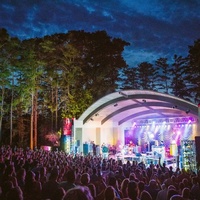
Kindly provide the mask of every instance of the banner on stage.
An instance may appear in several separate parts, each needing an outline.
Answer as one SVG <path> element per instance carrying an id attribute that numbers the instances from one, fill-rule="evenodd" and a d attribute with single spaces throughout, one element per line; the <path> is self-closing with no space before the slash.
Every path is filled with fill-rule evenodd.
<path id="1" fill-rule="evenodd" d="M 63 119 L 63 135 L 66 135 L 71 136 L 72 132 L 73 119 L 68 118 L 64 118 L 66 119 Z"/>

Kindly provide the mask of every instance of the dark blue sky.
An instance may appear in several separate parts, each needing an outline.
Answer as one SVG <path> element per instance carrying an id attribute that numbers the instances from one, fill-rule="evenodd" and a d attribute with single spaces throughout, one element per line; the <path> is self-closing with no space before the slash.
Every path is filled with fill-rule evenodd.
<path id="1" fill-rule="evenodd" d="M 50 35 L 56 33 L 65 33 L 71 30 L 83 30 L 87 32 L 91 32 L 99 30 L 106 30 L 111 37 L 119 37 L 132 44 L 126 48 L 123 54 L 125 61 L 131 66 L 145 61 L 154 62 L 157 58 L 166 57 L 170 59 L 176 54 L 186 56 L 188 51 L 188 46 L 193 44 L 195 40 L 200 38 L 200 0 L 81 0 L 1 0 L 0 5 L 0 28 L 6 28 L 10 36 L 16 36 L 21 39 L 25 39 L 35 37 L 41 37 L 45 35 Z"/>

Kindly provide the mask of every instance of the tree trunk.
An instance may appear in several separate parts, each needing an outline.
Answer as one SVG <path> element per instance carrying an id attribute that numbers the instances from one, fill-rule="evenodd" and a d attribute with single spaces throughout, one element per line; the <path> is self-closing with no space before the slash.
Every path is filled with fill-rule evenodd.
<path id="1" fill-rule="evenodd" d="M 12 81 L 12 88 L 11 97 L 10 112 L 10 145 L 12 145 L 12 140 L 13 126 L 13 102 L 14 88 L 13 90 L 14 84 L 14 76 L 13 74 Z"/>
<path id="2" fill-rule="evenodd" d="M 55 112 L 55 116 L 56 114 L 55 119 L 55 130 L 58 131 L 58 87 L 56 87 L 56 93 L 55 97 L 56 95 L 55 100 L 56 101 L 55 104 L 56 107 Z"/>
<path id="3" fill-rule="evenodd" d="M 30 101 L 32 101 L 31 105 L 32 103 L 31 108 L 32 108 L 31 112 L 31 116 L 30 131 L 30 149 L 33 149 L 33 122 L 34 110 L 34 106 L 33 108 L 34 104 L 34 95 L 32 91 L 32 100 Z"/>
<path id="4" fill-rule="evenodd" d="M 2 138 L 2 122 L 3 116 L 4 112 L 3 114 L 4 99 L 4 94 L 5 90 L 3 86 L 2 88 L 2 97 L 1 104 L 0 117 L 0 144 L 2 141 L 1 142 Z"/>
<path id="5" fill-rule="evenodd" d="M 37 104 L 38 94 L 36 90 L 34 98 L 34 147 L 37 147 L 37 134 L 38 136 L 37 131 Z"/>
<path id="6" fill-rule="evenodd" d="M 53 130 L 54 126 L 54 109 L 52 109 L 51 112 L 51 130 L 53 133 L 54 128 Z M 51 94 L 51 100 L 53 106 L 54 103 L 54 92 L 52 87 Z"/>

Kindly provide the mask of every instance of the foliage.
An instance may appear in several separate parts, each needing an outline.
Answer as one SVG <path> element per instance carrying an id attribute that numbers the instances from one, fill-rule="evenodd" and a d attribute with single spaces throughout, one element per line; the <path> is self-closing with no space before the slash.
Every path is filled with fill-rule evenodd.
<path id="1" fill-rule="evenodd" d="M 188 82 L 186 78 L 186 74 L 185 72 L 187 68 L 187 59 L 180 56 L 174 55 L 174 62 L 172 65 L 172 69 L 171 67 L 170 72 L 172 80 L 171 86 L 172 92 L 175 96 L 188 100 L 192 99 L 191 98 L 191 96 L 188 90 L 187 84 Z"/>
<path id="2" fill-rule="evenodd" d="M 195 41 L 193 46 L 189 46 L 188 64 L 186 71 L 187 75 L 187 77 L 186 77 L 189 82 L 189 90 L 194 96 L 194 101 L 198 103 L 200 102 L 200 39 L 199 39 Z"/>
<path id="3" fill-rule="evenodd" d="M 144 63 L 139 64 L 137 68 L 139 80 L 138 81 L 139 85 L 139 89 L 151 90 L 155 90 L 156 89 L 155 80 L 157 73 L 152 64 L 147 62 L 142 62 Z"/>
<path id="4" fill-rule="evenodd" d="M 114 38 L 110 38 L 105 31 L 98 31 L 94 33 L 87 33 L 83 31 L 71 31 L 65 34 L 56 34 L 39 38 L 35 38 L 11 43 L 8 41 L 13 41 L 16 39 L 10 37 L 6 30 L 2 29 L 0 33 L 2 37 L 0 41 L 1 52 L 0 56 L 1 74 L 1 99 L 2 103 L 0 104 L 1 112 L 1 121 L 5 121 L 13 125 L 13 142 L 18 144 L 30 142 L 30 147 L 37 146 L 37 138 L 44 134 L 43 131 L 48 129 L 48 132 L 57 132 L 61 127 L 62 118 L 69 117 L 73 117 L 78 118 L 95 100 L 116 89 L 116 82 L 118 79 L 118 71 L 126 66 L 126 64 L 121 55 L 124 48 L 128 43 L 120 39 Z M 15 61 L 11 60 L 9 49 L 16 49 Z M 9 117 L 11 121 L 5 120 L 10 110 L 10 104 L 12 98 L 12 111 L 13 115 Z M 9 126 L 3 126 L 5 132 L 8 136 Z M 42 125 L 37 118 L 42 118 L 44 123 Z M 5 96 L 12 92 L 12 96 Z M 17 44 L 15 48 L 13 44 Z M 14 84 L 11 83 L 14 79 Z M 48 128 L 45 128 L 48 124 Z"/>
<path id="5" fill-rule="evenodd" d="M 60 134 L 58 133 L 49 133 L 45 135 L 45 137 L 46 143 L 51 145 L 54 146 L 58 145 L 60 140 Z"/>
<path id="6" fill-rule="evenodd" d="M 159 58 L 153 63 L 147 62 L 143 62 L 135 66 L 128 66 L 121 55 L 124 49 L 130 43 L 118 38 L 112 38 L 104 31 L 99 31 L 91 33 L 80 31 L 70 31 L 67 33 L 48 35 L 42 38 L 36 38 L 20 41 L 19 39 L 10 37 L 5 29 L 0 29 L 0 143 L 8 143 L 9 134 L 13 139 L 13 144 L 26 145 L 32 141 L 37 146 L 37 138 L 41 138 L 48 133 L 57 133 L 62 127 L 62 118 L 77 118 L 95 101 L 105 95 L 120 89 L 141 89 L 158 91 L 167 93 L 195 102 L 200 101 L 200 40 L 195 41 L 193 46 L 189 47 L 189 55 L 185 58 L 178 55 L 174 55 L 173 62 L 170 63 L 167 58 Z"/>
<path id="7" fill-rule="evenodd" d="M 155 68 L 157 72 L 157 76 L 156 79 L 158 83 L 157 85 L 157 89 L 158 91 L 162 91 L 167 94 L 169 93 L 170 76 L 169 69 L 169 64 L 167 62 L 167 58 L 158 58 L 160 59 L 156 60 L 155 65 L 156 68 Z"/>

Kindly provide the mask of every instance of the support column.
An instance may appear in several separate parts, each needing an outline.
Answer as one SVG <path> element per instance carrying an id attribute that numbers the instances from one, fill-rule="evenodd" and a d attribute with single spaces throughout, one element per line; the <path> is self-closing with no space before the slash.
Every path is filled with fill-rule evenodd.
<path id="1" fill-rule="evenodd" d="M 76 138 L 74 138 L 76 142 L 77 152 L 78 153 L 83 152 L 83 147 L 82 134 L 82 130 L 83 132 L 82 128 L 75 128 L 75 134 L 76 132 L 75 137 Z"/>
<path id="2" fill-rule="evenodd" d="M 97 145 L 101 145 L 101 129 L 102 128 L 98 127 L 96 129 L 96 139 L 95 144 Z"/>

